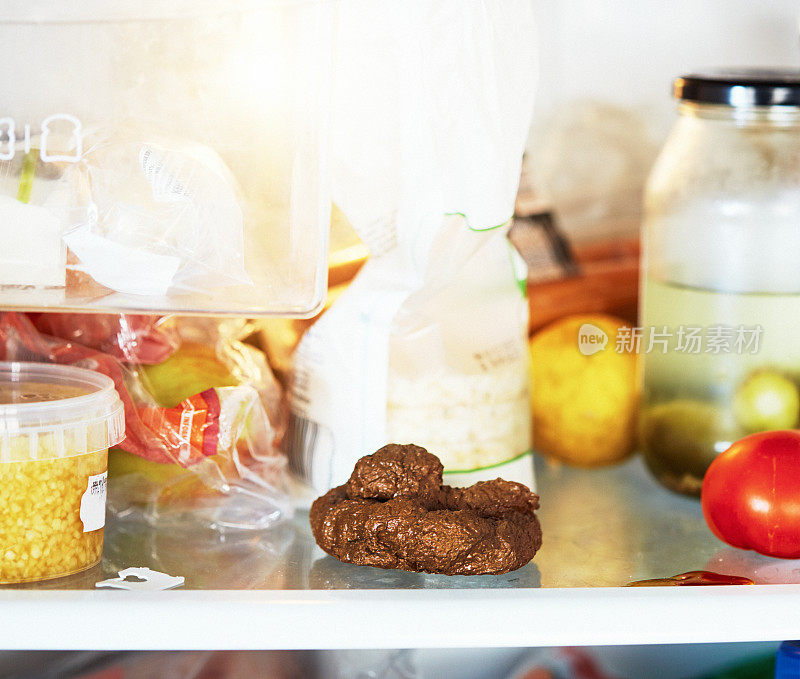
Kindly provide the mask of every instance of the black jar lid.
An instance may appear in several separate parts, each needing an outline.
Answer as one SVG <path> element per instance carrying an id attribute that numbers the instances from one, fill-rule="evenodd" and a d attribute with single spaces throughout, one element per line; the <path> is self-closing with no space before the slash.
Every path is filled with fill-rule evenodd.
<path id="1" fill-rule="evenodd" d="M 678 99 L 697 103 L 726 105 L 734 107 L 753 106 L 793 106 L 800 107 L 800 71 L 787 69 L 723 69 L 687 75 L 676 79 L 673 84 L 673 94 Z"/>

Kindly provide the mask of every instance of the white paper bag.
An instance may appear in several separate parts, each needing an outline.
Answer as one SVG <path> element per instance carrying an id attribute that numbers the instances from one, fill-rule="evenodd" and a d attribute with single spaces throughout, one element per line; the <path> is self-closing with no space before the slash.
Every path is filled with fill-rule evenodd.
<path id="1" fill-rule="evenodd" d="M 303 338 L 296 354 L 293 384 L 293 425 L 289 436 L 293 462 L 319 492 L 346 481 L 356 460 L 388 442 L 420 444 L 438 455 L 451 473 L 444 481 L 457 484 L 499 476 L 532 484 L 527 366 L 527 302 L 524 296 L 524 266 L 504 238 L 512 212 L 532 109 L 536 73 L 532 14 L 529 0 L 466 3 L 461 0 L 395 2 L 370 0 L 342 4 L 333 117 L 334 198 L 370 250 L 370 258 L 349 288 Z"/>

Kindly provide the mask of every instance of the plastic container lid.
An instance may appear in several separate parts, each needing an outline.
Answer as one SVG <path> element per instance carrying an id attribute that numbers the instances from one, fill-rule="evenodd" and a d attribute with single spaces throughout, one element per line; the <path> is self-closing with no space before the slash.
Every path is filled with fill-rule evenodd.
<path id="1" fill-rule="evenodd" d="M 16 362 L 0 362 L 0 463 L 63 458 L 106 450 L 124 439 L 125 421 L 123 404 L 110 378 L 92 370 L 52 364 Z"/>
<path id="2" fill-rule="evenodd" d="M 780 646 L 776 658 L 775 675 L 775 679 L 800 679 L 800 641 L 784 641 Z"/>
<path id="3" fill-rule="evenodd" d="M 734 107 L 753 106 L 800 106 L 800 71 L 785 69 L 746 69 L 714 70 L 709 72 L 686 75 L 676 79 L 673 84 L 673 93 L 675 98 L 685 101 L 709 104 L 720 104 Z"/>

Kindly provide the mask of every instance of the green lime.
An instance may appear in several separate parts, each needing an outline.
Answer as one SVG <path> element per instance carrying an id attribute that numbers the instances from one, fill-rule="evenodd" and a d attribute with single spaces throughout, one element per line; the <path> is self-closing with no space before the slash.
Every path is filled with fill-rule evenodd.
<path id="1" fill-rule="evenodd" d="M 750 375 L 737 389 L 734 398 L 734 412 L 738 423 L 749 433 L 761 431 L 793 428 L 797 425 L 800 412 L 800 396 L 794 383 L 786 377 L 778 373 L 767 371 L 760 371 Z"/>

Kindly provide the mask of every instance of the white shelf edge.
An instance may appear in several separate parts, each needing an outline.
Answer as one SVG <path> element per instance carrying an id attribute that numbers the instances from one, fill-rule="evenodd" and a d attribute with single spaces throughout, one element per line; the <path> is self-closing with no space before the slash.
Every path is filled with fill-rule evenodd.
<path id="1" fill-rule="evenodd" d="M 700 587 L 456 590 L 353 590 L 181 591 L 153 592 L 0 590 L 0 647 L 7 650 L 277 649 L 503 647 L 581 645 L 629 645 L 659 643 L 766 641 L 800 638 L 800 585 L 764 585 L 737 587 Z"/>

